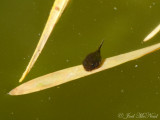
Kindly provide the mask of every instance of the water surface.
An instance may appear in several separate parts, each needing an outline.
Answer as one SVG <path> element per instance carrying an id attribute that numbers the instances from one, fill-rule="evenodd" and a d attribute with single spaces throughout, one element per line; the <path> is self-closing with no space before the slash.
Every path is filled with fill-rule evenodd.
<path id="1" fill-rule="evenodd" d="M 61 120 L 110 120 L 121 119 L 117 117 L 119 113 L 153 112 L 160 115 L 159 104 L 160 106 L 160 55 L 159 51 L 142 58 L 96 74 L 89 76 L 52 88 L 39 92 L 27 95 L 19 96 L 10 96 L 7 94 L 10 90 L 19 85 L 18 81 L 27 65 L 32 55 L 43 29 L 53 2 L 52 0 L 34 0 L 20 1 L 22 0 L 6 1 L 2 0 L 0 6 L 1 19 L 0 20 L 0 37 L 1 41 L 0 48 L 0 62 L 1 66 L 0 73 L 1 78 L 0 83 L 0 104 L 1 108 L 0 113 L 0 119 L 5 120 Z M 160 23 L 160 17 L 159 13 L 160 9 L 160 1 L 156 0 L 131 0 L 129 1 L 125 0 L 121 1 L 117 0 L 71 0 L 70 4 L 65 11 L 52 33 L 43 51 L 35 65 L 25 80 L 26 81 L 45 74 L 65 68 L 77 65 L 82 63 L 82 61 L 87 54 L 93 51 L 98 47 L 100 42 L 104 39 L 104 44 L 101 51 L 103 58 L 109 57 L 151 45 L 159 42 L 159 33 L 150 41 L 146 43 L 142 43 L 142 41 L 148 33 Z"/>

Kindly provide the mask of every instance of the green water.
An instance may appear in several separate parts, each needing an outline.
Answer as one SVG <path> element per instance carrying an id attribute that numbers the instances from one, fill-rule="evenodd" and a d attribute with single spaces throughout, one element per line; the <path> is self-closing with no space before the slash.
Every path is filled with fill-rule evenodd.
<path id="1" fill-rule="evenodd" d="M 138 112 L 142 113 L 146 112 L 159 114 L 158 119 L 160 116 L 160 60 L 160 51 L 155 52 L 140 59 L 126 63 L 117 67 L 89 76 L 52 88 L 32 94 L 20 96 L 10 96 L 7 94 L 10 90 L 19 85 L 18 81 L 27 65 L 32 55 L 44 26 L 53 2 L 52 0 L 16 0 L 10 1 L 1 0 L 0 10 L 1 19 L 0 17 L 0 59 L 0 116 L 0 120 L 118 120 L 118 114 L 121 113 L 125 114 L 129 112 L 133 114 Z M 142 43 L 142 41 L 149 32 L 160 23 L 160 0 L 72 0 L 62 16 L 51 35 L 43 51 L 35 65 L 25 80 L 26 81 L 45 74 L 65 68 L 80 64 L 86 55 L 90 52 L 94 51 L 99 45 L 102 40 L 104 40 L 104 44 L 102 48 L 102 54 L 103 58 L 109 57 L 151 45 L 159 42 L 159 38 L 160 34 L 158 34 L 150 41 L 146 43 Z"/>

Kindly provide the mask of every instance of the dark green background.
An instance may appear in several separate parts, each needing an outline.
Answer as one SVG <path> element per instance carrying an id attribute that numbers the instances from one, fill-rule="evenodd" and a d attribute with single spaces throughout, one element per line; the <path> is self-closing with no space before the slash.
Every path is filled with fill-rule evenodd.
<path id="1" fill-rule="evenodd" d="M 27 65 L 37 44 L 47 19 L 50 10 L 54 1 L 52 0 L 1 0 L 0 7 L 0 120 L 114 120 L 118 119 L 118 113 L 128 113 L 147 112 L 160 114 L 160 55 L 159 51 L 156 52 L 139 59 L 99 73 L 89 76 L 52 88 L 32 94 L 20 96 L 10 96 L 7 94 L 10 90 L 19 85 L 18 81 Z M 71 1 L 52 33 L 41 55 L 31 71 L 25 80 L 26 81 L 45 74 L 65 68 L 80 64 L 85 56 L 90 52 L 94 51 L 99 45 L 104 38 L 104 44 L 102 48 L 102 54 L 103 58 L 109 57 L 134 50 L 160 42 L 159 33 L 150 41 L 144 44 L 142 41 L 149 32 L 160 23 L 160 0 L 71 0 Z"/>

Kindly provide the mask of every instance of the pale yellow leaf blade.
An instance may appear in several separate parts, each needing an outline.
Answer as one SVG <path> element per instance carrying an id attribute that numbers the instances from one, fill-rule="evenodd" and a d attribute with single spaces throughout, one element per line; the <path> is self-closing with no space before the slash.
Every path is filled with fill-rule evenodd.
<path id="1" fill-rule="evenodd" d="M 106 69 L 108 69 L 119 65 L 127 62 L 141 57 L 154 51 L 159 49 L 160 47 L 160 43 L 153 45 L 148 47 L 137 50 L 123 54 L 108 58 L 105 59 L 103 65 L 99 68 L 90 72 L 85 71 L 82 65 L 80 65 L 68 68 L 51 73 L 34 79 L 27 82 L 17 87 L 9 92 L 10 95 L 19 95 L 26 94 L 42 90 L 56 86 L 73 80 L 86 76 L 102 71 Z"/>
<path id="2" fill-rule="evenodd" d="M 160 24 L 153 30 L 152 31 L 152 32 L 147 35 L 143 41 L 145 42 L 149 40 L 157 34 L 160 30 Z"/>
<path id="3" fill-rule="evenodd" d="M 22 76 L 19 81 L 20 82 L 22 82 L 25 77 L 29 72 L 33 66 L 41 52 L 47 41 L 49 36 L 56 24 L 58 20 L 63 12 L 69 1 L 70 0 L 55 0 L 55 1 L 52 8 L 48 19 L 42 34 L 40 38 L 39 42 L 36 48 L 30 61 L 26 69 L 22 75 Z"/>

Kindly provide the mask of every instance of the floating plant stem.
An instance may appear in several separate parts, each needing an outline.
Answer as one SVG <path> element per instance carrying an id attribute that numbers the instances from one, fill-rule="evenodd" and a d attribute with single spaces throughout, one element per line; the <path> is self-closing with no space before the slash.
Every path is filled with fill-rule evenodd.
<path id="1" fill-rule="evenodd" d="M 152 31 L 152 32 L 146 36 L 144 40 L 142 41 L 146 42 L 147 41 L 156 35 L 160 30 L 160 24 L 153 30 Z"/>
<path id="2" fill-rule="evenodd" d="M 82 65 L 80 65 L 68 68 L 51 73 L 34 79 L 22 84 L 9 92 L 10 95 L 19 95 L 31 93 L 35 92 L 49 88 L 65 83 L 76 79 L 90 75 L 107 69 L 114 67 L 132 60 L 138 59 L 139 58 L 156 50 L 160 49 L 160 43 L 144 48 L 130 52 L 119 55 L 105 59 L 101 67 L 92 71 L 89 71 L 89 72 L 84 69 Z"/>
<path id="3" fill-rule="evenodd" d="M 56 24 L 64 10 L 67 5 L 67 3 L 70 1 L 68 0 L 55 0 L 55 1 L 52 8 L 48 19 L 42 34 L 39 41 L 37 46 L 29 63 L 27 67 L 19 81 L 20 82 L 22 82 L 25 77 L 29 72 L 33 66 L 41 52 L 47 41 L 49 37 L 49 36 Z"/>

